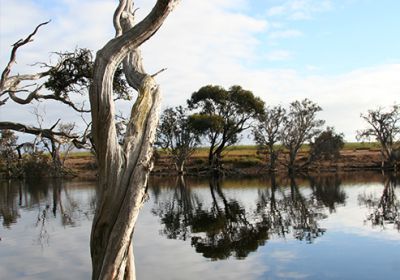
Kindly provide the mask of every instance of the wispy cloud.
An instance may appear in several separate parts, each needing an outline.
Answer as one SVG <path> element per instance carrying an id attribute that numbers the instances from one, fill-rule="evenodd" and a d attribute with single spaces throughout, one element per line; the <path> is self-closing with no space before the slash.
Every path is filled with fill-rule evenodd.
<path id="1" fill-rule="evenodd" d="M 283 61 L 291 59 L 293 55 L 290 51 L 282 50 L 274 50 L 276 51 L 272 51 L 266 54 L 266 59 L 270 61 Z"/>
<path id="2" fill-rule="evenodd" d="M 332 4 L 331 0 L 288 0 L 279 5 L 275 6 L 267 10 L 267 15 L 271 17 L 283 17 L 287 19 L 294 20 L 307 20 L 312 18 L 314 14 L 332 9 Z"/>
<path id="3" fill-rule="evenodd" d="M 282 30 L 274 31 L 269 33 L 269 38 L 272 39 L 279 39 L 294 38 L 303 36 L 303 32 L 302 32 L 298 30 L 290 29 L 286 29 L 288 30 Z"/>

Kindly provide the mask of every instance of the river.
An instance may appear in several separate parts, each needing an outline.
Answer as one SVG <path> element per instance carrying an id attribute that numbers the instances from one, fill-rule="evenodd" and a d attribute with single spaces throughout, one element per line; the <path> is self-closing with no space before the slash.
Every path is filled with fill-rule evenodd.
<path id="1" fill-rule="evenodd" d="M 323 175 L 312 178 L 258 178 L 252 179 L 162 178 L 152 177 L 149 182 L 149 198 L 141 211 L 134 235 L 134 247 L 137 279 L 387 279 L 397 279 L 400 274 L 400 197 L 399 178 L 372 173 L 355 173 L 344 175 Z M 91 279 L 91 266 L 89 248 L 90 229 L 95 207 L 96 195 L 95 182 L 52 180 L 40 181 L 0 181 L 0 279 Z"/>

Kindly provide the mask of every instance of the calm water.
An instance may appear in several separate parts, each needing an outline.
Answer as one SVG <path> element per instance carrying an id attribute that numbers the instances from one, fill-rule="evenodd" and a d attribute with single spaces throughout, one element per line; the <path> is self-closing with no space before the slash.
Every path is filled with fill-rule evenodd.
<path id="1" fill-rule="evenodd" d="M 135 260 L 138 279 L 400 279 L 400 187 L 396 187 L 396 179 L 367 173 L 342 177 L 333 176 L 314 178 L 277 178 L 246 180 L 189 180 L 152 178 L 150 184 L 150 198 L 142 210 L 135 232 Z M 53 180 L 44 182 L 0 182 L 0 279 L 90 279 L 89 235 L 95 204 L 95 194 L 94 182 L 70 182 Z"/>

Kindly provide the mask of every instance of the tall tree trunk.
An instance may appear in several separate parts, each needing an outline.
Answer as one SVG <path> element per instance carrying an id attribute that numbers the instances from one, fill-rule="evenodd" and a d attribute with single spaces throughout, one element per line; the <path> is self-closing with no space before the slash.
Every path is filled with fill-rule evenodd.
<path id="1" fill-rule="evenodd" d="M 52 139 L 50 139 L 51 145 L 51 153 L 54 171 L 54 176 L 57 177 L 61 177 L 62 171 L 62 166 L 59 148 L 57 147 L 56 142 Z"/>
<path id="2" fill-rule="evenodd" d="M 183 175 L 184 174 L 184 170 L 185 160 L 183 159 L 178 159 L 175 164 L 176 166 L 176 170 L 179 175 Z"/>
<path id="3" fill-rule="evenodd" d="M 91 232 L 92 279 L 135 279 L 132 238 L 134 228 L 139 211 L 145 199 L 148 174 L 152 167 L 151 160 L 153 149 L 153 145 L 160 107 L 160 90 L 153 77 L 142 70 L 140 53 L 137 48 L 157 31 L 178 0 L 158 0 L 155 6 L 148 16 L 135 26 L 134 22 L 133 0 L 121 0 L 114 16 L 114 24 L 116 31 L 116 37 L 110 41 L 97 53 L 95 62 L 93 83 L 90 89 L 90 98 L 92 118 L 92 133 L 95 146 L 99 173 L 98 184 L 98 199 Z M 124 61 L 125 74 L 129 84 L 138 91 L 138 96 L 132 108 L 126 134 L 122 146 L 118 142 L 115 124 L 115 106 L 113 98 L 113 79 L 116 68 Z"/>
<path id="4" fill-rule="evenodd" d="M 289 174 L 293 174 L 295 171 L 295 163 L 296 153 L 295 153 L 291 151 L 289 153 L 289 157 L 288 170 Z"/>
<path id="5" fill-rule="evenodd" d="M 276 165 L 276 161 L 277 155 L 275 150 L 274 149 L 273 144 L 271 145 L 269 145 L 268 148 L 270 156 L 270 159 L 269 172 L 275 172 L 276 170 L 275 171 Z"/>

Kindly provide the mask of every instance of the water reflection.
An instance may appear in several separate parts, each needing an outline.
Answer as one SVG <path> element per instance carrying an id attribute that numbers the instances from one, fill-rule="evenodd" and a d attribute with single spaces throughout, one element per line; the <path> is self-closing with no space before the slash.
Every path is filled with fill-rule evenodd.
<path id="1" fill-rule="evenodd" d="M 73 197 L 70 193 L 70 191 L 65 182 L 59 179 L 52 180 L 38 181 L 0 181 L 0 219 L 2 219 L 4 227 L 9 228 L 19 220 L 21 209 L 29 211 L 37 211 L 36 221 L 33 221 L 36 227 L 40 229 L 41 235 L 46 236 L 46 225 L 50 219 L 59 220 L 64 227 L 73 227 L 78 225 L 80 220 L 85 218 L 91 221 L 95 204 L 95 196 L 94 191 L 88 201 Z"/>
<path id="2" fill-rule="evenodd" d="M 220 186 L 225 183 L 215 178 L 209 179 L 209 192 L 205 197 L 200 195 L 184 182 L 183 178 L 177 178 L 175 189 L 170 190 L 174 195 L 160 195 L 160 187 L 155 184 L 155 204 L 152 211 L 154 215 L 158 216 L 162 225 L 161 234 L 170 239 L 190 240 L 192 245 L 198 253 L 213 260 L 224 259 L 233 256 L 238 259 L 244 259 L 252 252 L 256 251 L 258 247 L 265 244 L 269 239 L 278 238 L 285 238 L 290 235 L 299 240 L 311 243 L 317 238 L 323 235 L 326 230 L 319 225 L 319 221 L 328 217 L 327 211 L 334 212 L 337 205 L 345 204 L 346 196 L 340 185 L 340 180 L 335 176 L 310 180 L 311 193 L 299 188 L 294 177 L 288 178 L 280 182 L 273 176 L 270 179 L 270 186 L 259 188 L 255 197 L 248 204 L 236 197 L 227 195 L 224 187 Z"/>
<path id="3" fill-rule="evenodd" d="M 292 232 L 295 239 L 301 240 L 305 240 L 309 243 L 312 243 L 314 239 L 322 235 L 326 230 L 320 227 L 318 221 L 326 218 L 327 216 L 318 199 L 321 196 L 313 195 L 306 195 L 302 193 L 297 185 L 294 177 L 289 177 L 289 187 L 285 188 L 277 184 L 275 178 L 271 176 L 271 188 L 264 190 L 257 203 L 258 207 L 258 212 L 266 223 L 270 222 L 271 226 L 268 228 L 272 234 L 283 237 Z"/>
<path id="4" fill-rule="evenodd" d="M 21 185 L 17 188 L 13 187 L 7 182 L 0 182 L 0 217 L 3 221 L 2 223 L 4 227 L 9 228 L 11 224 L 16 223 L 18 218 L 20 217 L 18 209 L 20 203 L 22 202 L 15 198 L 20 197 L 18 192 L 21 192 Z"/>
<path id="5" fill-rule="evenodd" d="M 287 279 L 291 277 L 303 277 L 309 279 L 380 279 L 382 274 L 387 279 L 397 279 L 400 265 L 399 202 L 399 188 L 395 178 L 383 177 L 379 174 L 348 174 L 344 176 L 331 175 L 312 178 L 272 178 L 210 180 L 206 179 L 178 178 L 173 180 L 152 178 L 149 188 L 150 200 L 141 211 L 134 238 L 137 271 L 139 279 L 202 279 L 207 272 L 207 279 Z M 90 279 L 91 271 L 89 248 L 89 238 L 95 200 L 95 183 L 50 180 L 39 182 L 0 181 L 0 279 Z"/>
<path id="6" fill-rule="evenodd" d="M 400 232 L 400 202 L 396 195 L 396 188 L 398 183 L 395 177 L 391 176 L 385 179 L 383 191 L 380 197 L 370 193 L 368 194 L 364 193 L 359 195 L 358 199 L 360 205 L 364 205 L 368 208 L 370 213 L 368 214 L 365 222 L 370 222 L 373 227 L 378 226 L 384 229 L 388 225 L 393 225 Z"/>
<path id="7" fill-rule="evenodd" d="M 313 177 L 309 177 L 310 186 L 312 190 L 316 200 L 322 205 L 320 206 L 326 207 L 329 211 L 331 213 L 335 212 L 337 204 L 344 204 L 346 199 L 346 195 L 345 191 L 341 187 L 341 182 L 342 184 L 340 177 L 336 174 L 332 174 L 334 175 L 327 176 Z"/>

